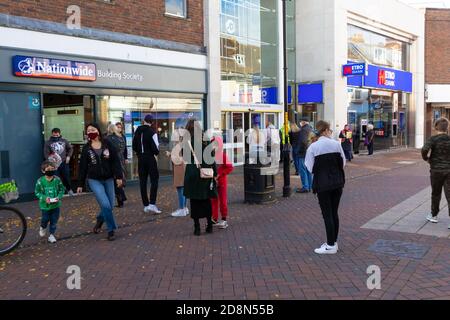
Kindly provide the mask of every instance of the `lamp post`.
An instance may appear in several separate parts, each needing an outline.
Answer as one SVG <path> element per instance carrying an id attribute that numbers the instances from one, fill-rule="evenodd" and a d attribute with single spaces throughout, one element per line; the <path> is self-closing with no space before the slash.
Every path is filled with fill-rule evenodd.
<path id="1" fill-rule="evenodd" d="M 282 11 L 283 19 L 282 23 L 283 29 L 283 61 L 284 83 L 284 134 L 285 140 L 283 144 L 283 170 L 284 176 L 283 197 L 287 198 L 291 196 L 290 177 L 290 146 L 288 142 L 289 132 L 289 125 L 288 94 L 288 67 L 287 54 L 286 17 L 286 4 L 287 0 L 282 0 Z"/>

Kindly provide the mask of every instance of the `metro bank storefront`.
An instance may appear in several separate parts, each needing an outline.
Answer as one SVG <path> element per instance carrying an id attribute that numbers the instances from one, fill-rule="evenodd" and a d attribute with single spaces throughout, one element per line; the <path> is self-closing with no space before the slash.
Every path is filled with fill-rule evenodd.
<path id="1" fill-rule="evenodd" d="M 48 139 L 53 128 L 61 128 L 63 136 L 74 146 L 74 153 L 70 165 L 73 185 L 78 175 L 78 161 L 82 146 L 86 143 L 84 132 L 86 123 L 97 122 L 105 132 L 109 123 L 123 122 L 127 141 L 128 155 L 127 176 L 128 180 L 137 179 L 137 161 L 131 149 L 133 133 L 147 114 L 152 114 L 156 120 L 155 127 L 159 134 L 161 151 L 159 162 L 161 176 L 172 174 L 172 168 L 169 160 L 165 155 L 165 151 L 169 149 L 170 137 L 175 128 L 175 123 L 179 124 L 193 117 L 203 122 L 206 88 L 206 70 L 90 58 L 43 52 L 5 48 L 0 50 L 0 181 L 16 180 L 22 194 L 31 194 L 34 190 L 34 185 L 40 174 L 40 165 L 43 160 L 43 142 Z"/>
<path id="2" fill-rule="evenodd" d="M 343 76 L 347 78 L 349 103 L 348 108 L 348 123 L 364 142 L 365 132 L 366 134 L 368 124 L 373 124 L 375 133 L 375 148 L 379 150 L 400 147 L 404 147 L 408 146 L 408 133 L 409 105 L 410 95 L 413 89 L 413 75 L 409 72 L 362 63 L 350 63 L 343 66 Z"/>

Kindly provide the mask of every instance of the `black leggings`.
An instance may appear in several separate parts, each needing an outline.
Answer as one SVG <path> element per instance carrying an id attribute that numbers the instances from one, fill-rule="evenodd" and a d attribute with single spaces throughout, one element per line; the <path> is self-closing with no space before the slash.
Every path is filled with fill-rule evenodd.
<path id="1" fill-rule="evenodd" d="M 334 246 L 338 239 L 339 229 L 339 221 L 338 210 L 341 197 L 343 192 L 343 188 L 333 190 L 319 193 L 318 192 L 318 197 L 320 206 L 322 211 L 323 218 L 325 223 L 327 238 L 327 244 L 330 246 Z"/>
<path id="2" fill-rule="evenodd" d="M 154 205 L 156 204 L 158 188 L 159 178 L 159 173 L 156 158 L 152 155 L 141 155 L 138 159 L 138 169 L 140 184 L 140 188 L 143 205 L 146 207 L 150 204 Z M 148 196 L 147 185 L 149 174 L 150 176 L 151 187 L 150 192 L 150 201 Z"/>

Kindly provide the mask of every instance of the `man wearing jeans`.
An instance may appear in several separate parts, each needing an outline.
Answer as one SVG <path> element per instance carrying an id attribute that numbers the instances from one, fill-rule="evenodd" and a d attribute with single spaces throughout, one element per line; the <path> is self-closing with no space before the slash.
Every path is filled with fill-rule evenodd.
<path id="1" fill-rule="evenodd" d="M 159 149 L 158 134 L 152 129 L 153 122 L 153 118 L 151 115 L 147 115 L 144 120 L 144 125 L 140 126 L 136 131 L 133 140 L 133 149 L 136 153 L 138 157 L 138 171 L 140 183 L 141 196 L 144 207 L 144 212 L 148 213 L 153 212 L 159 214 L 161 212 L 156 205 L 159 179 L 159 175 L 158 166 L 156 158 L 159 153 Z M 147 192 L 147 184 L 149 174 L 150 176 L 151 187 L 150 194 L 150 201 Z"/>
<path id="2" fill-rule="evenodd" d="M 431 171 L 430 170 L 432 193 L 432 212 L 428 215 L 427 220 L 433 223 L 438 223 L 437 217 L 440 211 L 440 205 L 443 188 L 449 207 L 449 215 L 450 213 L 450 137 L 448 133 L 449 125 L 449 120 L 445 118 L 442 118 L 436 121 L 435 126 L 437 133 L 428 140 L 422 150 L 422 158 L 430 163 Z"/>

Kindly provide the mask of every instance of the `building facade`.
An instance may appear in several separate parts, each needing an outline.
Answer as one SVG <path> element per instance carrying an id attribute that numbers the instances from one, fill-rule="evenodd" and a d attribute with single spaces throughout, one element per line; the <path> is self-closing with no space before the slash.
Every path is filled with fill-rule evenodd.
<path id="1" fill-rule="evenodd" d="M 161 144 L 160 167 L 162 175 L 171 175 L 171 164 L 164 151 L 169 149 L 170 138 L 178 118 L 185 122 L 190 118 L 197 118 L 205 123 L 208 82 L 208 60 L 204 43 L 204 14 L 202 1 L 186 0 L 155 0 L 150 7 L 147 1 L 94 1 L 60 1 L 39 2 L 29 1 L 0 1 L 0 179 L 16 179 L 22 193 L 33 193 L 35 180 L 40 174 L 40 164 L 43 159 L 43 144 L 54 127 L 60 128 L 64 137 L 74 145 L 75 153 L 71 163 L 72 179 L 76 179 L 78 171 L 78 157 L 82 146 L 85 142 L 84 127 L 91 122 L 98 122 L 105 131 L 109 123 L 123 122 L 129 151 L 128 180 L 137 178 L 137 162 L 131 150 L 131 142 L 134 131 L 148 113 L 154 115 Z"/>
<path id="2" fill-rule="evenodd" d="M 206 6 L 207 44 L 210 63 L 209 101 L 210 124 L 215 130 L 222 131 L 226 149 L 235 165 L 241 165 L 244 161 L 244 154 L 249 150 L 246 135 L 249 129 L 257 127 L 263 130 L 269 122 L 279 129 L 283 124 L 284 100 L 283 55 L 283 25 L 282 0 L 222 0 L 210 1 Z M 294 1 L 286 1 L 287 38 L 289 73 L 289 84 L 293 84 L 295 80 L 295 50 L 295 8 L 298 2 Z M 293 94 L 294 86 L 290 85 L 290 103 L 293 103 Z"/>
<path id="3" fill-rule="evenodd" d="M 424 137 L 424 13 L 399 2 L 390 0 L 377 1 L 369 0 L 365 1 L 347 0 L 332 1 L 326 0 L 302 0 L 297 3 L 296 12 L 297 62 L 298 103 L 295 110 L 299 115 L 309 117 L 312 123 L 321 119 L 330 121 L 336 134 L 348 123 L 362 139 L 369 123 L 374 125 L 376 137 L 375 149 L 388 149 L 398 147 L 422 147 Z"/>
<path id="4" fill-rule="evenodd" d="M 426 86 L 426 134 L 427 138 L 434 134 L 434 123 L 438 118 L 443 117 L 450 118 L 450 39 L 448 35 L 450 31 L 450 9 L 426 9 L 426 66 L 425 70 Z"/>

